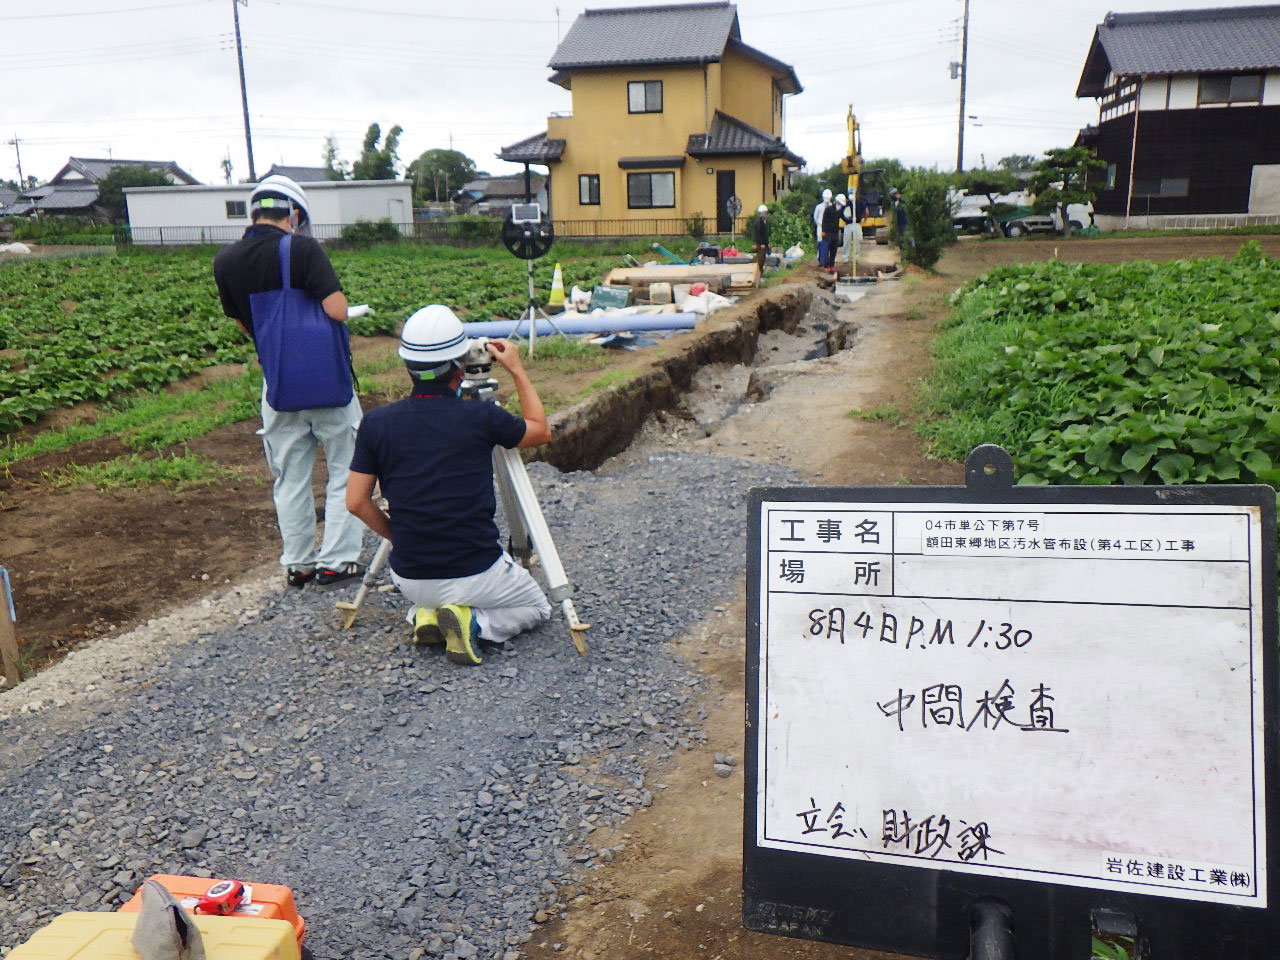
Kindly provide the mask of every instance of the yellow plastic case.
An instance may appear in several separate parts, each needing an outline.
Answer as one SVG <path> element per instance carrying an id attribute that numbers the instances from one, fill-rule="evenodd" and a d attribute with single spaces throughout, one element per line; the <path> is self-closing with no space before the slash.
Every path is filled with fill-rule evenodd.
<path id="1" fill-rule="evenodd" d="M 138 914 L 113 912 L 71 912 L 58 917 L 8 954 L 7 960 L 141 960 L 129 942 Z M 300 960 L 300 950 L 292 924 L 285 920 L 228 916 L 187 915 L 200 931 L 208 960 Z"/>

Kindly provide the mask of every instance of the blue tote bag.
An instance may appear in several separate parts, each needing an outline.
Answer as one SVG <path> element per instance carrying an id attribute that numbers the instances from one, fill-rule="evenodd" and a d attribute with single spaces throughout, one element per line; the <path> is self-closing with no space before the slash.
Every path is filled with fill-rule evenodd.
<path id="1" fill-rule="evenodd" d="M 256 348 L 267 387 L 266 401 L 275 411 L 286 411 L 345 406 L 354 396 L 348 330 L 346 324 L 334 321 L 325 314 L 319 301 L 306 292 L 292 287 L 290 269 L 291 236 L 287 234 L 280 240 L 278 251 L 282 282 L 281 289 L 252 294 L 250 298 Z"/>

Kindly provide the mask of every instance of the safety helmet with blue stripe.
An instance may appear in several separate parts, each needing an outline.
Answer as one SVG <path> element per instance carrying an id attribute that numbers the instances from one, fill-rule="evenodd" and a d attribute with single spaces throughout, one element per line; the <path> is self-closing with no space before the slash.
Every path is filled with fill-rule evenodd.
<path id="1" fill-rule="evenodd" d="M 402 330 L 398 354 L 412 366 L 432 367 L 445 364 L 461 357 L 468 351 L 468 341 L 462 323 L 449 307 L 438 304 L 432 304 L 419 309 L 406 320 Z"/>

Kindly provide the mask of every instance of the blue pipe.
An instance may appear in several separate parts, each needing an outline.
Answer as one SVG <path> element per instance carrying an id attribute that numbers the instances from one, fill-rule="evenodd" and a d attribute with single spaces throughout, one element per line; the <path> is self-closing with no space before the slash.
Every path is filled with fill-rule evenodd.
<path id="1" fill-rule="evenodd" d="M 624 316 L 610 315 L 586 315 L 569 318 L 537 321 L 537 336 L 542 337 L 561 332 L 567 334 L 606 332 L 675 330 L 686 330 L 695 328 L 696 315 L 692 313 L 671 313 L 667 314 Z M 479 321 L 466 323 L 463 328 L 469 337 L 492 337 L 528 336 L 530 322 L 526 319 L 519 321 Z"/>

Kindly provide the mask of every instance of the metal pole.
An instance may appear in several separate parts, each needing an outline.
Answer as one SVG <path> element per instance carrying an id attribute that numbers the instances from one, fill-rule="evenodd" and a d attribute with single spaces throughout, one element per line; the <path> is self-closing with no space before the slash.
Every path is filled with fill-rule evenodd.
<path id="1" fill-rule="evenodd" d="M 232 0 L 234 25 L 241 92 L 249 175 L 250 181 L 257 181 L 254 163 L 246 85 L 238 8 L 241 3 L 247 4 L 247 0 Z"/>
<path id="2" fill-rule="evenodd" d="M 963 28 L 962 33 L 962 53 L 960 77 L 960 83 L 957 157 L 956 166 L 957 172 L 964 172 L 964 140 L 966 108 L 967 74 L 967 60 L 969 25 L 969 0 L 964 0 Z"/>

